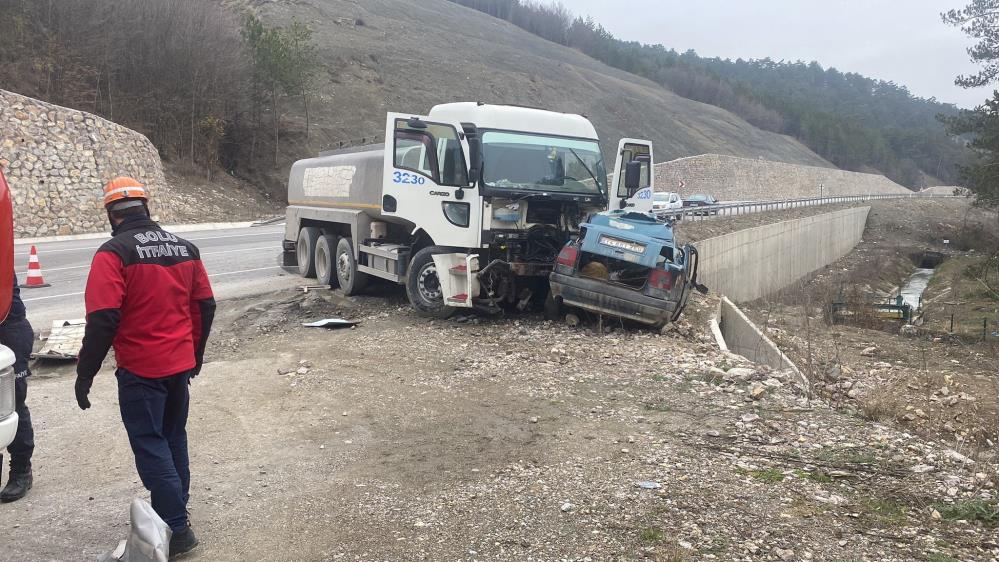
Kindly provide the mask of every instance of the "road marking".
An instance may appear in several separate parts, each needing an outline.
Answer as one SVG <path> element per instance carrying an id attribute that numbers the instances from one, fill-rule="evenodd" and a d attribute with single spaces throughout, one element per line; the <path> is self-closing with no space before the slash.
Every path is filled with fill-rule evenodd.
<path id="1" fill-rule="evenodd" d="M 272 235 L 282 233 L 284 229 L 277 231 L 262 232 L 256 233 L 239 234 L 218 236 L 211 237 L 195 238 L 184 238 L 185 240 L 190 241 L 212 240 L 219 239 L 240 237 L 259 236 Z"/>
<path id="2" fill-rule="evenodd" d="M 273 235 L 282 233 L 281 229 L 273 231 L 248 233 L 197 238 L 185 238 L 185 240 L 194 241 L 213 240 L 240 237 L 262 236 Z M 100 244 L 96 246 L 92 245 L 69 248 L 47 249 L 44 246 L 36 245 L 40 253 L 57 253 L 88 250 L 95 250 Z M 28 255 L 29 251 L 15 252 L 15 256 Z M 24 245 L 27 247 L 31 245 Z"/>
<path id="3" fill-rule="evenodd" d="M 236 274 L 252 272 L 268 270 L 275 269 L 280 269 L 282 266 L 271 266 L 260 268 L 250 269 L 239 271 L 219 273 L 209 275 L 209 277 L 214 277 L 226 275 L 232 275 Z"/>
<path id="4" fill-rule="evenodd" d="M 281 266 L 271 266 L 269 267 L 258 268 L 229 272 L 216 273 L 208 275 L 208 277 L 215 277 L 261 271 L 276 269 L 281 269 Z M 64 294 L 22 299 L 23 302 L 29 302 L 76 296 L 85 295 L 84 291 Z"/>
<path id="5" fill-rule="evenodd" d="M 201 257 L 207 256 L 251 251 L 272 250 L 276 250 L 277 248 L 273 246 L 268 246 L 264 247 L 260 247 L 213 252 L 203 253 L 202 252 Z M 89 268 L 92 264 L 85 264 L 87 265 L 74 266 L 59 268 L 43 268 L 43 273 Z M 20 274 L 24 274 L 26 271 L 15 270 L 15 273 Z"/>
<path id="6" fill-rule="evenodd" d="M 84 292 L 75 292 L 77 293 L 72 293 L 57 295 L 48 296 L 42 297 L 38 297 L 22 299 L 23 302 L 30 302 L 64 297 L 77 296 L 85 294 Z"/>

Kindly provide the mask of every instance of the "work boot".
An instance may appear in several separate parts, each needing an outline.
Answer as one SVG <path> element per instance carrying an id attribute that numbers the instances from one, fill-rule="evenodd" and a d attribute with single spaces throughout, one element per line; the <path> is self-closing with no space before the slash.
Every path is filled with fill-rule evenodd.
<path id="1" fill-rule="evenodd" d="M 7 484 L 0 493 L 0 502 L 5 503 L 16 501 L 24 497 L 31 488 L 33 484 L 33 477 L 31 471 L 29 470 L 25 472 L 12 472 L 9 476 Z"/>
<path id="2" fill-rule="evenodd" d="M 199 542 L 189 524 L 181 531 L 174 532 L 171 537 L 169 548 L 169 558 L 174 559 L 190 552 L 198 546 Z"/>

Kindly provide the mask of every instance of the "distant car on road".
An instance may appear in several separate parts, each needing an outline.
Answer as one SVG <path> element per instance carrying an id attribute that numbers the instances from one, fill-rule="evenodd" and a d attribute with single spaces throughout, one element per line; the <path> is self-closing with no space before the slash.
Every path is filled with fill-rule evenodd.
<path id="1" fill-rule="evenodd" d="M 688 197 L 682 201 L 682 206 L 685 208 L 691 208 L 718 205 L 718 201 L 713 196 L 705 194 L 697 194 Z M 717 211 L 710 211 L 710 214 L 717 214 Z M 707 210 L 706 212 L 696 214 L 708 214 Z"/>
<path id="2" fill-rule="evenodd" d="M 682 215 L 681 211 L 683 207 L 683 203 L 679 194 L 671 192 L 655 192 L 653 196 L 652 210 L 655 215 L 662 216 L 674 217 L 678 218 Z"/>

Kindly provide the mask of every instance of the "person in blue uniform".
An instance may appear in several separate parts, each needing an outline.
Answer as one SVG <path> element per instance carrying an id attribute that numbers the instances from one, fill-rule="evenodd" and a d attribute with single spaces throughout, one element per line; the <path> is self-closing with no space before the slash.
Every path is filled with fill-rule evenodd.
<path id="1" fill-rule="evenodd" d="M 32 351 L 34 336 L 32 328 L 26 316 L 26 308 L 21 298 L 15 274 L 12 304 L 8 316 L 0 325 L 0 343 L 12 350 L 15 356 L 15 410 L 18 415 L 18 424 L 15 437 L 7 449 L 10 459 L 8 481 L 0 492 L 0 502 L 6 503 L 16 501 L 24 497 L 31 488 L 33 483 L 31 459 L 34 448 L 34 436 L 29 409 L 26 404 L 27 390 L 27 380 L 30 375 L 28 363 Z M 2 455 L 0 455 L 0 466 L 2 466 Z"/>

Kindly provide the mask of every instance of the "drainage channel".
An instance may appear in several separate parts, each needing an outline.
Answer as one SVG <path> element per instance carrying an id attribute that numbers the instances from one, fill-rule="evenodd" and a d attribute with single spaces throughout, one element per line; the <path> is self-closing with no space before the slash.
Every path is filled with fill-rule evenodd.
<path id="1" fill-rule="evenodd" d="M 922 296 L 935 272 L 935 269 L 925 268 L 918 268 L 910 276 L 903 285 L 899 293 L 902 298 L 904 303 L 909 305 L 913 311 L 919 310 L 921 307 Z"/>
<path id="2" fill-rule="evenodd" d="M 758 364 L 765 364 L 779 370 L 789 370 L 796 374 L 798 386 L 806 392 L 810 389 L 809 381 L 793 362 L 732 302 L 726 297 L 721 297 L 715 317 L 712 319 L 711 328 L 717 343 L 722 350 L 740 355 Z"/>
<path id="3" fill-rule="evenodd" d="M 908 305 L 914 313 L 922 308 L 922 296 L 929 284 L 938 266 L 945 260 L 945 256 L 938 252 L 926 251 L 909 256 L 917 267 L 913 273 L 908 277 L 899 290 L 898 296 L 902 298 L 903 303 Z"/>

